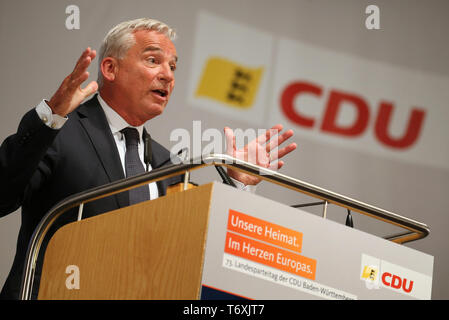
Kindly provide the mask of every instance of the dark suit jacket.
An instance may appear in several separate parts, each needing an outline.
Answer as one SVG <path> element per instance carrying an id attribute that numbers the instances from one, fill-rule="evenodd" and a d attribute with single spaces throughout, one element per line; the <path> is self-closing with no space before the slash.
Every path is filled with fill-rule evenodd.
<path id="1" fill-rule="evenodd" d="M 18 239 L 16 253 L 12 268 L 1 293 L 2 299 L 18 299 L 25 257 L 30 238 L 36 226 L 53 205 L 71 195 L 124 178 L 124 174 L 115 142 L 103 111 L 95 95 L 69 115 L 69 119 L 60 130 L 53 130 L 43 123 L 33 108 L 21 120 L 17 133 L 7 138 L 0 147 L 0 217 L 10 213 L 22 206 L 22 221 Z M 129 205 L 128 191 L 117 194 L 85 204 L 83 214 L 85 218 L 120 208 Z M 38 288 L 43 253 L 50 237 L 60 226 L 76 220 L 77 209 L 72 209 L 59 219 L 47 236 L 42 248 L 36 273 L 35 288 Z M 152 167 L 157 168 L 170 157 L 170 152 L 152 139 Z M 158 182 L 159 196 L 165 195 L 167 186 L 181 181 L 182 177 L 176 177 Z M 33 289 L 35 298 L 38 290 Z"/>

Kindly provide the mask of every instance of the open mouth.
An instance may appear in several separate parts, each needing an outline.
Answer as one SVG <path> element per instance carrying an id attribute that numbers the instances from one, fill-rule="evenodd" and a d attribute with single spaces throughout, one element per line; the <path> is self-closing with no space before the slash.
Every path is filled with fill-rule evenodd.
<path id="1" fill-rule="evenodd" d="M 168 91 L 163 89 L 155 89 L 157 90 L 153 90 L 151 91 L 157 94 L 162 97 L 166 97 L 168 95 Z"/>

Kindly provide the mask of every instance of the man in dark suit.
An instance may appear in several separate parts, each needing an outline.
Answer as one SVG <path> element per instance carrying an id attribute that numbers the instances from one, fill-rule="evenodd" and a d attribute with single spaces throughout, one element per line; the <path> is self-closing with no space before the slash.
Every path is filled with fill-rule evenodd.
<path id="1" fill-rule="evenodd" d="M 22 206 L 22 221 L 13 266 L 2 290 L 1 298 L 18 299 L 26 251 L 31 236 L 36 226 L 48 210 L 59 201 L 73 194 L 124 178 L 128 171 L 128 144 L 124 129 L 137 132 L 138 148 L 136 155 L 142 160 L 142 138 L 145 122 L 161 114 L 166 106 L 175 84 L 174 74 L 177 62 L 176 48 L 173 43 L 174 31 L 164 23 L 149 19 L 139 19 L 118 24 L 107 34 L 100 50 L 98 83 L 93 81 L 84 88 L 80 86 L 89 76 L 87 69 L 97 53 L 88 47 L 80 57 L 72 73 L 66 77 L 59 88 L 49 101 L 43 101 L 34 109 L 25 114 L 16 133 L 5 140 L 0 149 L 0 216 L 6 215 Z M 130 192 L 128 191 L 85 204 L 83 217 L 93 216 L 132 204 Z M 292 136 L 291 129 L 278 137 L 276 144 L 268 143 L 273 132 L 271 131 L 253 143 L 257 150 L 263 150 L 266 159 L 255 163 L 269 167 L 271 161 L 279 159 L 296 148 L 295 143 L 278 150 L 277 156 L 270 156 L 270 151 Z M 164 195 L 168 185 L 181 181 L 180 176 L 142 187 L 150 200 Z M 157 168 L 164 163 L 169 163 L 170 152 L 151 139 L 152 153 L 151 169 Z M 226 127 L 225 132 L 229 146 L 228 153 L 243 159 L 247 158 L 248 148 L 236 151 L 232 130 Z M 257 184 L 260 180 L 251 176 L 229 170 L 229 175 L 244 186 Z M 74 209 L 59 220 L 46 239 L 61 226 L 76 219 L 76 213 Z M 42 256 L 40 257 L 35 282 L 37 288 L 40 274 Z M 99 87 L 99 94 L 82 104 L 85 99 L 96 92 Z M 281 125 L 272 128 L 276 133 L 283 129 Z M 279 169 L 284 163 L 278 160 L 276 165 Z M 37 289 L 32 296 L 37 297 Z"/>

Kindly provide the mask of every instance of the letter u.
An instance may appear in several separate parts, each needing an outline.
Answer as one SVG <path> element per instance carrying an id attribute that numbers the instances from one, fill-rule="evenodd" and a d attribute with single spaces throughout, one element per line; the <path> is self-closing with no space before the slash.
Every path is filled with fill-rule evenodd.
<path id="1" fill-rule="evenodd" d="M 238 217 L 237 217 L 233 214 L 231 214 L 231 224 L 233 227 L 237 227 L 238 225 L 239 220 Z"/>
<path id="2" fill-rule="evenodd" d="M 407 279 L 404 278 L 404 280 L 402 286 L 403 290 L 407 293 L 410 293 L 412 291 L 413 287 L 413 281 L 411 281 L 409 282 L 409 286 L 407 289 L 406 286 Z"/>
<path id="3" fill-rule="evenodd" d="M 414 144 L 417 140 L 419 136 L 421 130 L 425 115 L 425 111 L 416 108 L 412 110 L 410 115 L 405 134 L 399 138 L 392 138 L 388 132 L 388 127 L 391 122 L 391 116 L 393 109 L 393 104 L 386 102 L 382 102 L 379 108 L 379 112 L 377 116 L 375 127 L 375 134 L 378 140 L 384 144 L 391 147 L 398 149 L 403 149 L 409 147 Z"/>

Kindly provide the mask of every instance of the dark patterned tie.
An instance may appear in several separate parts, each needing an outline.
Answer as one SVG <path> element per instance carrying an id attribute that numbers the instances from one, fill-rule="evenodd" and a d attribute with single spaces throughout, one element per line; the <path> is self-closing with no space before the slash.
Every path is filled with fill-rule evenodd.
<path id="1" fill-rule="evenodd" d="M 128 127 L 120 131 L 125 135 L 126 143 L 125 163 L 126 173 L 126 177 L 134 176 L 145 172 L 144 167 L 139 157 L 138 150 L 139 135 L 137 129 Z M 140 187 L 134 188 L 129 190 L 129 199 L 130 205 L 145 201 L 150 199 L 149 189 L 148 185 L 144 185 Z"/>

